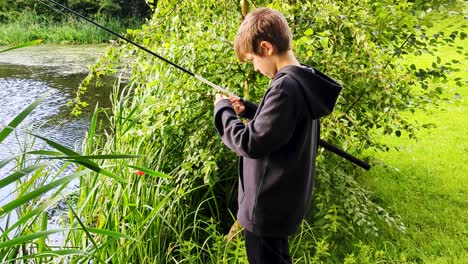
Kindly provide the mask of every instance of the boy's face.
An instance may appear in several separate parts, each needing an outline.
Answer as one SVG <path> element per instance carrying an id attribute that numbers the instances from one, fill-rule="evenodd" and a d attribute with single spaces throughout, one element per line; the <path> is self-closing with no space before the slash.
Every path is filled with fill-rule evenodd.
<path id="1" fill-rule="evenodd" d="M 277 72 L 277 69 L 275 61 L 272 56 L 266 55 L 262 56 L 250 53 L 245 54 L 245 58 L 253 64 L 255 71 L 257 71 L 261 73 L 270 79 L 273 79 Z"/>

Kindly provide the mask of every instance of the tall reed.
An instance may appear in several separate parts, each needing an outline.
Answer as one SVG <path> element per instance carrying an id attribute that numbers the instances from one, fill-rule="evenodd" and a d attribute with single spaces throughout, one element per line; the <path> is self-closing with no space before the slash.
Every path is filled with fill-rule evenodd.
<path id="1" fill-rule="evenodd" d="M 68 260 L 66 261 L 93 259 L 98 262 L 105 263 L 96 252 L 101 252 L 95 241 L 95 236 L 99 236 L 107 241 L 120 240 L 137 240 L 126 234 L 84 225 L 75 208 L 76 198 L 72 198 L 77 191 L 69 186 L 71 182 L 95 171 L 95 177 L 108 177 L 119 182 L 128 182 L 97 164 L 92 160 L 123 159 L 129 161 L 139 157 L 132 155 L 112 155 L 84 156 L 56 142 L 38 135 L 30 134 L 35 138 L 39 139 L 47 143 L 54 150 L 30 150 L 23 148 L 15 155 L 0 161 L 0 169 L 4 169 L 6 174 L 0 178 L 0 189 L 6 190 L 13 189 L 13 193 L 8 195 L 11 199 L 0 206 L 1 233 L 0 238 L 0 261 L 7 263 L 22 263 L 26 262 L 43 263 L 55 262 L 59 260 Z M 0 144 L 15 131 L 24 119 L 46 98 L 44 94 L 20 113 L 6 126 L 0 130 Z M 59 204 L 68 205 L 68 217 L 62 217 L 62 228 L 49 229 L 49 215 L 53 212 L 61 212 Z M 46 238 L 54 234 L 60 234 L 64 239 L 56 245 Z M 70 242 L 69 237 L 80 235 L 80 246 L 76 247 Z M 147 172 L 157 177 L 164 177 L 165 175 L 151 171 Z M 90 241 L 95 248 L 89 247 L 86 241 Z M 81 165 L 75 170 L 76 166 L 70 167 L 72 163 Z M 94 122 L 92 128 L 96 128 Z M 15 187 L 11 187 L 14 183 Z"/>
<path id="2" fill-rule="evenodd" d="M 118 153 L 133 153 L 145 156 L 130 167 L 126 165 L 124 160 L 107 160 L 106 165 L 110 170 L 125 176 L 128 181 L 126 185 L 110 179 L 98 178 L 93 174 L 81 178 L 80 189 L 76 205 L 77 214 L 84 216 L 84 225 L 126 234 L 137 239 L 115 241 L 99 240 L 99 258 L 117 263 L 167 263 L 183 261 L 189 263 L 241 263 L 245 260 L 243 248 L 238 245 L 243 241 L 228 243 L 224 235 L 225 230 L 220 228 L 221 211 L 218 207 L 220 195 L 216 195 L 216 187 L 204 182 L 197 174 L 187 173 L 188 163 L 171 162 L 171 159 L 179 160 L 178 156 L 190 142 L 170 131 L 174 126 L 163 123 L 150 127 L 156 133 L 164 133 L 161 138 L 156 134 L 140 131 L 145 128 L 143 116 L 150 110 L 163 111 L 169 102 L 161 101 L 152 105 L 146 103 L 154 97 L 163 97 L 174 91 L 165 88 L 141 90 L 132 83 L 122 88 L 117 85 L 112 98 L 111 131 L 104 134 L 90 134 L 85 143 L 83 151 L 85 155 L 98 155 L 102 150 Z M 173 177 L 159 177 L 146 173 L 142 176 L 134 172 L 135 168 L 148 168 L 152 173 L 156 170 L 166 172 Z M 77 247 L 82 247 L 82 234 L 71 234 L 66 241 Z M 223 224 L 229 226 L 234 220 L 230 217 L 231 221 Z M 164 127 L 166 131 L 155 131 Z M 72 219 L 71 225 L 77 225 Z M 171 73 L 165 78 L 172 78 Z"/>
<path id="3" fill-rule="evenodd" d="M 223 229 L 219 228 L 220 212 L 214 186 L 198 177 L 187 178 L 188 165 L 170 161 L 171 156 L 180 155 L 180 150 L 163 146 L 169 142 L 181 146 L 189 143 L 175 133 L 168 133 L 163 141 L 157 140 L 150 145 L 145 137 L 134 137 L 135 129 L 141 129 L 141 118 L 146 111 L 139 111 L 142 103 L 156 95 L 150 90 L 134 95 L 135 86 L 131 84 L 123 88 L 116 84 L 113 96 L 113 109 L 110 129 L 107 133 L 97 134 L 97 130 L 106 131 L 99 128 L 98 116 L 105 112 L 98 107 L 94 113 L 89 131 L 81 154 L 47 138 L 32 134 L 31 136 L 48 144 L 53 150 L 25 150 L 0 162 L 0 169 L 10 164 L 15 167 L 0 178 L 0 189 L 17 184 L 11 200 L 0 208 L 0 221 L 5 222 L 0 239 L 0 261 L 11 263 L 31 262 L 36 263 L 80 263 L 90 261 L 98 263 L 163 263 L 184 261 L 191 263 L 240 263 L 245 260 L 241 239 L 227 244 Z M 0 131 L 0 143 L 14 132 L 24 119 L 45 99 L 43 95 L 23 111 Z M 51 212 L 61 212 L 60 228 L 50 229 L 49 220 Z M 160 97 L 172 93 L 171 89 L 159 89 Z M 49 239 L 51 235 L 59 235 L 62 239 L 55 243 Z M 79 179 L 78 189 L 71 187 L 70 183 Z M 163 111 L 169 102 L 162 102 L 159 109 Z M 137 156 L 114 153 L 136 153 L 142 154 Z M 173 177 L 153 169 L 168 171 Z M 37 43 L 33 42 L 19 47 Z M 226 171 L 234 168 L 228 167 Z"/>

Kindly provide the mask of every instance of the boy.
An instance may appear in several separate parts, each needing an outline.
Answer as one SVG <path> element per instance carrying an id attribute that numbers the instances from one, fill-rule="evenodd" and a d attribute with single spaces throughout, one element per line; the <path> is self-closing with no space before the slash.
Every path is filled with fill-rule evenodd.
<path id="1" fill-rule="evenodd" d="M 244 228 L 246 250 L 249 263 L 292 263 L 289 251 L 288 236 L 296 232 L 310 204 L 315 177 L 315 161 L 319 136 L 319 118 L 331 113 L 341 88 L 339 84 L 311 67 L 300 65 L 292 51 L 292 35 L 286 20 L 280 12 L 267 8 L 259 8 L 248 14 L 242 23 L 236 36 L 234 45 L 236 56 L 242 61 L 248 60 L 253 63 L 254 69 L 272 80 L 259 106 L 254 104 L 220 94 L 216 95 L 214 120 L 215 126 L 225 145 L 240 155 L 238 206 L 237 220 Z M 246 117 L 250 121 L 245 125 L 237 116 Z"/>

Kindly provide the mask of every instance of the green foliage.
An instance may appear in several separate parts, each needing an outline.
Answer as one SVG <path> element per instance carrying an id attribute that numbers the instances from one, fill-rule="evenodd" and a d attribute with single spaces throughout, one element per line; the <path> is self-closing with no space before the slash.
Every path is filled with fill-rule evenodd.
<path id="1" fill-rule="evenodd" d="M 151 13 L 150 9 L 145 0 L 70 0 L 55 0 L 55 2 L 62 4 L 83 15 L 95 18 L 97 17 L 106 18 L 117 17 L 123 20 L 130 18 L 146 18 L 150 17 Z M 42 15 L 46 18 L 52 19 L 60 21 L 64 21 L 60 8 L 56 8 L 55 5 L 47 0 L 37 0 L 33 1 L 21 0 L 0 0 L 0 21 L 3 22 L 14 21 L 17 15 L 25 11 L 34 11 Z"/>
<path id="2" fill-rule="evenodd" d="M 82 172 L 78 193 L 67 201 L 69 230 L 65 235 L 61 250 L 75 249 L 60 252 L 72 262 L 157 263 L 179 262 L 200 263 L 245 263 L 243 243 L 240 238 L 228 243 L 224 235 L 233 221 L 236 204 L 237 158 L 221 143 L 212 124 L 213 90 L 176 69 L 128 44 L 109 47 L 104 56 L 90 70 L 90 74 L 81 85 L 74 102 L 76 115 L 88 104 L 80 99 L 89 84 L 102 82 L 101 76 L 120 74 L 127 77 L 125 84 L 118 82 L 112 95 L 112 109 L 97 110 L 93 118 L 78 173 Z M 291 23 L 295 38 L 294 49 L 301 61 L 313 65 L 343 83 L 345 87 L 334 114 L 323 120 L 322 136 L 329 141 L 341 142 L 345 149 L 357 152 L 363 147 L 386 148 L 376 140 L 378 134 L 413 135 L 418 127 L 403 111 L 409 109 L 425 109 L 427 102 L 439 100 L 441 92 L 431 87 L 424 87 L 433 77 L 444 78 L 447 71 L 456 70 L 457 64 L 445 65 L 438 58 L 432 71 L 402 64 L 396 59 L 402 56 L 427 54 L 463 35 L 460 31 L 450 33 L 448 38 L 428 37 L 424 29 L 430 25 L 431 14 L 413 7 L 410 2 L 378 1 L 307 1 L 299 4 L 295 1 L 275 1 L 271 6 L 283 12 Z M 379 248 L 370 247 L 365 242 L 356 244 L 356 236 L 366 242 L 388 232 L 400 233 L 404 227 L 399 217 L 390 213 L 357 182 L 355 168 L 330 154 L 321 153 L 317 167 L 318 174 L 311 214 L 303 224 L 299 234 L 291 238 L 292 253 L 297 263 L 327 263 L 406 262 L 406 256 L 389 257 Z M 268 84 L 267 79 L 253 72 L 252 66 L 238 63 L 232 51 L 232 43 L 241 15 L 241 8 L 235 2 L 198 1 L 161 1 L 153 18 L 139 30 L 129 30 L 128 35 L 162 56 L 257 103 Z M 40 231 L 25 251 L 17 246 L 3 252 L 2 258 L 8 260 L 33 252 L 36 239 L 40 249 L 47 253 L 51 250 L 41 239 L 47 234 L 40 225 L 27 222 L 18 242 L 34 231 Z M 136 160 L 107 159 L 92 163 L 89 157 L 103 157 L 108 153 L 131 153 L 146 157 Z M 97 114 L 103 112 L 109 116 L 112 125 L 103 133 L 97 134 Z M 71 161 L 78 156 L 76 152 L 51 144 Z M 141 168 L 145 175 L 136 174 L 135 170 Z M 103 172 L 114 177 L 102 177 L 98 172 Z M 32 254 L 41 260 L 54 261 L 50 259 Z M 125 179 L 125 185 L 114 179 Z M 267 3 L 257 0 L 257 6 Z M 37 172 L 36 180 L 44 174 Z"/>
<path id="3" fill-rule="evenodd" d="M 18 44 L 40 38 L 44 39 L 48 43 L 71 44 L 92 44 L 105 42 L 114 37 L 112 35 L 81 19 L 72 15 L 66 11 L 56 7 L 51 3 L 46 0 L 36 1 L 20 1 L 0 0 L 0 45 L 5 45 Z M 143 0 L 122 1 L 102 0 L 98 1 L 82 0 L 72 0 L 68 1 L 56 1 L 67 6 L 78 13 L 87 16 L 105 27 L 119 33 L 129 28 L 139 28 L 146 18 L 150 17 L 151 13 L 150 9 Z"/>
<path id="4" fill-rule="evenodd" d="M 55 21 L 49 17 L 44 16 L 34 11 L 25 11 L 16 15 L 15 20 L 5 23 L 0 23 L 0 45 L 14 45 L 34 40 L 39 38 L 44 40 L 45 43 L 74 44 L 89 44 L 105 42 L 112 38 L 110 34 L 83 20 L 77 19 L 64 15 L 61 16 L 67 20 L 63 21 Z M 125 21 L 115 18 L 104 18 L 98 17 L 96 22 L 116 32 L 120 32 L 125 31 L 127 27 L 133 28 L 141 26 L 141 20 L 130 20 Z"/>
<path id="5" fill-rule="evenodd" d="M 29 42 L 18 45 L 8 48 L 1 50 L 0 49 L 0 53 L 1 53 L 12 50 L 16 49 L 30 46 L 38 44 L 42 42 L 42 40 L 40 39 L 36 40 L 34 40 Z"/>
<path id="6" fill-rule="evenodd" d="M 385 134 L 401 135 L 403 130 L 412 138 L 419 127 L 400 114 L 407 109 L 424 109 L 428 102 L 438 101 L 442 92 L 437 89 L 428 89 L 428 83 L 435 77 L 444 77 L 449 71 L 458 70 L 456 64 L 442 64 L 434 58 L 433 69 L 417 69 L 414 65 L 409 68 L 399 64 L 396 59 L 403 55 L 412 53 L 416 55 L 433 54 L 444 44 L 453 44 L 453 39 L 463 35 L 458 31 L 451 32 L 452 38 L 441 39 L 437 35 L 428 36 L 426 32 L 431 23 L 432 16 L 424 11 L 414 11 L 410 3 L 399 1 L 397 5 L 392 1 L 364 1 L 357 5 L 351 5 L 347 1 L 337 2 L 318 2 L 292 7 L 296 15 L 291 15 L 289 19 L 295 21 L 295 50 L 304 62 L 316 66 L 340 81 L 345 87 L 333 116 L 325 120 L 324 138 L 338 139 L 337 142 L 345 142 L 345 147 L 352 145 L 366 148 L 372 146 L 387 150 L 387 146 L 378 143 L 375 139 L 375 129 Z"/>
<path id="7" fill-rule="evenodd" d="M 69 203 L 68 197 L 71 192 L 64 189 L 74 180 L 79 179 L 85 175 L 89 175 L 91 171 L 96 171 L 95 177 L 106 175 L 116 180 L 119 178 L 92 161 L 94 159 L 111 159 L 136 158 L 136 156 L 122 155 L 115 155 L 83 156 L 49 139 L 35 135 L 33 136 L 42 140 L 57 151 L 43 150 L 26 151 L 27 147 L 16 156 L 10 157 L 0 162 L 0 169 L 5 169 L 8 164 L 14 167 L 0 181 L 0 190 L 17 183 L 17 187 L 13 188 L 15 196 L 0 207 L 1 232 L 0 239 L 0 261 L 7 263 L 29 259 L 35 259 L 41 262 L 51 257 L 61 258 L 76 255 L 86 259 L 90 258 L 87 251 L 82 251 L 68 248 L 68 241 L 64 241 L 64 249 L 51 252 L 53 248 L 44 241 L 47 236 L 58 233 L 85 233 L 95 246 L 97 245 L 90 234 L 99 235 L 111 241 L 117 239 L 124 239 L 135 241 L 133 237 L 114 231 L 96 228 L 90 228 L 84 225 L 70 205 L 69 207 L 74 216 L 69 218 L 77 222 L 72 228 L 66 228 L 49 230 L 48 226 L 49 214 L 49 209 L 53 208 L 61 202 Z M 32 111 L 45 99 L 46 95 L 43 95 L 17 115 L 8 125 L 0 130 L 0 143 L 11 134 Z M 65 176 L 61 175 L 66 169 L 70 169 L 71 162 L 84 167 Z M 102 263 L 104 263 L 95 252 L 94 259 Z M 41 162 L 45 159 L 51 160 L 47 162 Z M 16 219 L 11 224 L 10 219 Z"/>

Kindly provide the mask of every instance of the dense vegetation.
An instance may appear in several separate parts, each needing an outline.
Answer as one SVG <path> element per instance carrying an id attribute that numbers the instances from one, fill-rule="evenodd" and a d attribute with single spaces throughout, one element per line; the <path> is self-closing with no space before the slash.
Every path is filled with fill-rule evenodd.
<path id="1" fill-rule="evenodd" d="M 42 39 L 47 43 L 74 44 L 89 44 L 102 43 L 114 38 L 110 34 L 76 17 L 71 16 L 53 4 L 46 0 L 37 0 L 31 1 L 17 0 L 0 0 L 0 45 L 5 44 L 17 44 L 38 39 Z M 80 14 L 84 15 L 117 32 L 125 32 L 127 28 L 138 28 L 143 24 L 145 19 L 150 18 L 152 13 L 149 5 L 143 0 L 122 1 L 100 0 L 59 0 L 55 2 L 65 5 Z"/>
<path id="2" fill-rule="evenodd" d="M 84 81 L 74 103 L 74 114 L 88 105 L 79 98 L 88 85 L 99 84 L 99 77 L 129 71 L 131 75 L 124 85 L 117 84 L 113 96 L 113 109 L 96 109 L 89 135 L 82 150 L 84 157 L 49 141 L 68 160 L 81 165 L 75 174 L 66 177 L 56 185 L 66 184 L 74 178 L 80 178 L 79 192 L 65 194 L 69 210 L 65 220 L 66 230 L 46 230 L 47 209 L 62 200 L 59 189 L 44 206 L 36 196 L 9 206 L 21 208 L 21 220 L 15 233 L 11 227 L 5 231 L 0 240 L 0 259 L 7 260 L 31 254 L 30 258 L 51 259 L 52 250 L 43 237 L 54 232 L 65 232 L 63 245 L 56 255 L 78 262 L 92 259 L 97 262 L 130 263 L 246 263 L 241 236 L 228 244 L 224 236 L 234 221 L 236 193 L 236 157 L 223 146 L 212 125 L 212 91 L 194 79 L 125 43 L 109 48 Z M 458 61 L 445 61 L 435 55 L 429 65 L 403 62 L 411 55 L 413 62 L 446 46 L 463 54 L 456 44 L 467 35 L 457 27 L 450 31 L 427 32 L 434 20 L 461 15 L 441 3 L 428 10 L 425 2 L 387 1 L 273 1 L 270 6 L 283 12 L 291 24 L 295 40 L 293 45 L 295 52 L 302 62 L 315 66 L 341 82 L 345 88 L 333 115 L 322 120 L 322 137 L 358 155 L 364 150 L 388 150 L 390 146 L 380 140 L 380 135 L 414 138 L 418 129 L 430 125 L 415 122 L 408 113 L 427 108 L 447 95 L 443 85 L 432 85 L 433 79 L 444 80 L 450 72 L 458 72 Z M 387 249 L 399 246 L 395 241 L 387 241 L 383 244 L 370 245 L 381 237 L 391 237 L 405 230 L 405 222 L 366 191 L 356 180 L 361 171 L 330 153 L 322 152 L 318 162 L 318 176 L 312 213 L 304 223 L 299 234 L 291 238 L 293 259 L 298 263 L 378 263 L 416 263 L 422 260 L 419 255 Z M 253 72 L 250 65 L 239 64 L 232 52 L 232 41 L 241 17 L 242 7 L 235 2 L 203 1 L 161 1 L 151 20 L 139 30 L 128 31 L 129 36 L 161 55 L 257 103 L 268 83 L 265 78 Z M 44 176 L 55 181 L 58 174 L 52 174 L 39 164 L 42 169 L 34 172 L 29 181 L 31 186 Z M 112 126 L 100 135 L 95 133 L 98 116 L 109 116 Z M 113 159 L 102 154 L 142 154 L 139 159 Z M 32 191 L 25 187 L 19 190 L 20 195 Z M 136 169 L 145 172 L 144 177 L 134 173 Z M 99 163 L 90 162 L 90 158 L 101 158 Z M 254 1 L 257 6 L 267 5 L 262 1 Z M 59 154 L 40 152 L 45 157 Z M 34 171 L 34 164 L 22 171 Z M 15 239 L 8 241 L 8 234 L 15 234 Z M 376 165 L 377 161 L 369 157 L 369 161 Z"/>
<path id="3" fill-rule="evenodd" d="M 56 2 L 64 5 L 83 15 L 91 17 L 118 17 L 122 19 L 133 18 L 147 18 L 151 16 L 151 11 L 150 6 L 147 5 L 145 0 L 129 0 L 123 1 L 101 0 L 53 0 Z M 58 20 L 63 21 L 63 16 L 60 12 L 60 9 L 55 7 L 54 4 L 46 0 L 36 0 L 32 1 L 24 0 L 0 0 L 0 22 L 8 22 L 15 19 L 19 13 L 33 10 L 42 15 Z"/>

